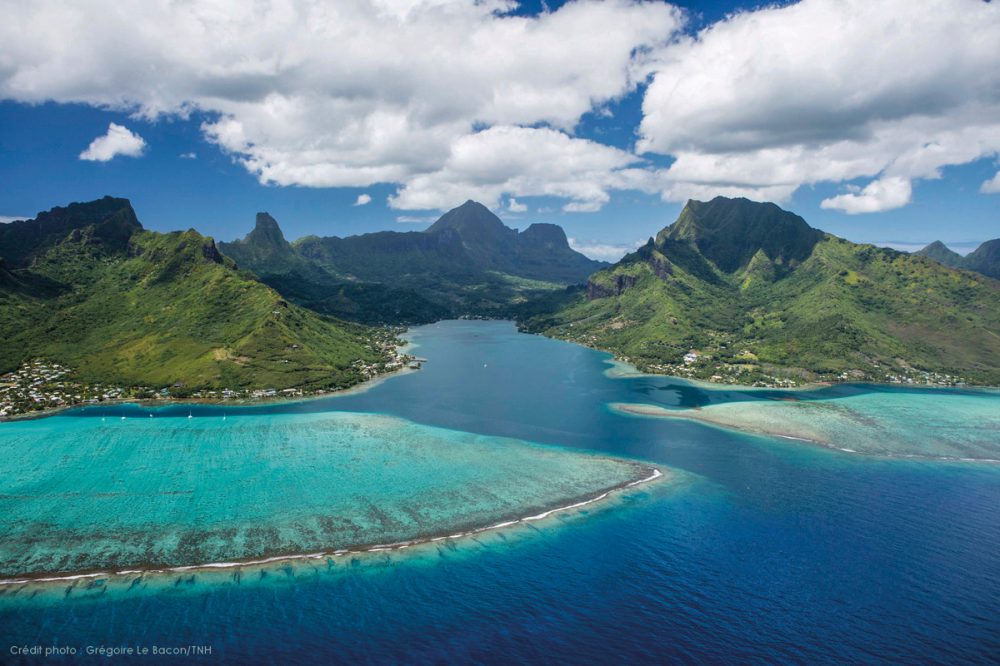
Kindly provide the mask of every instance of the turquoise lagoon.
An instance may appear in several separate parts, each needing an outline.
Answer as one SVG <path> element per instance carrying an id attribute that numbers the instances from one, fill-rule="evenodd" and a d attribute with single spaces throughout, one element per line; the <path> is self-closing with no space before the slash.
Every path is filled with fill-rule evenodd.
<path id="1" fill-rule="evenodd" d="M 756 394 L 748 391 L 745 400 L 712 403 L 694 408 L 665 407 L 657 405 L 615 403 L 610 406 L 618 412 L 641 416 L 685 419 L 740 431 L 813 443 L 846 452 L 884 456 L 1000 463 L 1000 392 L 988 388 L 945 391 L 919 388 L 904 392 L 875 387 L 856 393 L 848 389 L 815 391 L 800 398 L 791 392 L 766 399 L 753 399 Z"/>
<path id="2" fill-rule="evenodd" d="M 138 496 L 144 510 L 128 517 L 127 500 L 92 496 L 82 505 L 105 507 L 94 515 L 53 502 L 42 516 L 14 503 L 3 505 L 25 519 L 99 542 L 125 522 L 143 532 L 143 511 L 202 537 L 221 525 L 266 522 L 296 548 L 317 531 L 316 517 L 337 513 L 368 529 L 427 521 L 433 531 L 465 496 L 490 513 L 507 497 L 518 508 L 564 492 L 549 483 L 583 468 L 603 479 L 608 462 L 662 468 L 669 482 L 642 484 L 598 502 L 504 528 L 400 548 L 207 570 L 130 574 L 0 587 L 0 651 L 11 645 L 211 645 L 213 663 L 395 663 L 492 662 L 537 663 L 993 663 L 1000 648 L 1000 463 L 954 460 L 970 451 L 939 448 L 942 431 L 949 447 L 962 446 L 966 435 L 987 458 L 1000 439 L 990 416 L 1000 412 L 996 392 L 854 385 L 783 392 L 707 386 L 659 376 L 609 376 L 610 356 L 574 345 L 518 333 L 510 322 L 458 321 L 416 328 L 409 335 L 428 364 L 418 372 L 389 379 L 368 391 L 316 400 L 240 407 L 176 406 L 159 409 L 152 420 L 141 407 L 87 409 L 25 424 L 0 424 L 0 446 L 11 452 L 24 427 L 38 436 L 3 462 L 6 470 L 28 467 L 45 480 L 60 463 L 83 469 L 90 479 L 121 482 L 148 457 L 170 473 L 158 487 L 168 492 L 201 489 L 212 508 L 198 513 L 194 494 Z M 405 459 L 414 465 L 433 452 L 426 474 L 397 473 L 410 480 L 391 489 L 368 484 L 372 496 L 394 497 L 384 518 L 336 483 L 327 458 L 304 444 L 313 428 L 334 432 L 347 422 L 373 434 L 365 442 L 394 451 L 385 433 L 401 430 L 424 444 Z M 648 418 L 618 413 L 612 405 L 651 405 L 673 411 L 731 405 L 746 409 L 804 403 L 845 406 L 864 417 L 834 442 L 857 453 L 806 442 L 682 419 Z M 64 429 L 148 433 L 131 441 L 130 463 L 111 472 L 89 470 L 113 460 L 65 450 L 44 436 Z M 921 437 L 920 457 L 902 458 L 852 440 L 867 427 Z M 438 466 L 455 468 L 457 477 L 419 481 L 465 495 L 416 500 L 403 490 Z M 198 540 L 191 561 L 247 543 L 228 533 Z M 503 483 L 510 472 L 551 457 L 529 488 Z M 220 434 L 233 425 L 247 434 L 213 445 L 217 438 L 192 438 L 188 429 L 210 428 Z M 374 480 L 393 456 L 361 456 Z M 106 493 L 66 479 L 69 492 Z M 938 434 L 911 423 L 917 414 L 926 425 L 947 424 Z M 207 480 L 231 480 L 233 498 Z M 346 512 L 317 509 L 328 497 Z M 17 529 L 7 520 L 0 543 Z M 128 552 L 128 544 L 112 543 L 110 552 Z M 426 509 L 416 518 L 406 516 L 413 505 Z M 46 551 L 37 543 L 20 553 Z"/>
<path id="3" fill-rule="evenodd" d="M 585 500 L 650 476 L 656 470 L 646 465 L 513 440 L 426 426 L 384 415 L 341 412 L 261 415 L 241 412 L 188 418 L 174 410 L 141 410 L 135 407 L 105 410 L 105 416 L 64 416 L 6 424 L 1 432 L 5 454 L 0 460 L 0 509 L 4 530 L 0 543 L 0 576 L 11 577 L 192 566 L 403 543 L 491 526 Z"/>

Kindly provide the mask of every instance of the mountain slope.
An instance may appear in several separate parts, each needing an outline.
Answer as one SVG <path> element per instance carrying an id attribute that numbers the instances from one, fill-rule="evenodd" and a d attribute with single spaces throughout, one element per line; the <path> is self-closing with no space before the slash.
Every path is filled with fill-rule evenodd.
<path id="1" fill-rule="evenodd" d="M 975 251 L 964 257 L 952 251 L 940 241 L 935 241 L 916 253 L 916 255 L 924 256 L 950 267 L 973 271 L 1000 280 L 1000 239 L 994 239 L 982 243 Z"/>
<path id="2" fill-rule="evenodd" d="M 276 220 L 267 213 L 258 213 L 254 229 L 243 239 L 219 245 L 219 250 L 295 303 L 323 313 L 365 323 L 419 323 L 462 314 L 501 314 L 511 305 L 566 284 L 583 281 L 590 273 L 605 265 L 572 250 L 560 226 L 535 223 L 520 233 L 507 227 L 485 207 L 472 201 L 445 214 L 425 232 L 379 232 L 348 237 L 306 237 L 293 245 L 286 240 Z M 532 276 L 551 276 L 555 282 L 533 280 Z"/>
<path id="3" fill-rule="evenodd" d="M 959 254 L 953 251 L 940 241 L 935 241 L 913 254 L 919 256 L 923 256 L 953 268 L 961 268 L 965 259 Z"/>
<path id="4" fill-rule="evenodd" d="M 379 364 L 386 355 L 374 345 L 372 330 L 340 322 L 290 304 L 219 253 L 212 239 L 191 231 L 163 234 L 143 230 L 127 200 L 107 197 L 99 201 L 56 209 L 23 223 L 0 239 L 0 255 L 17 257 L 7 267 L 0 282 L 0 368 L 9 370 L 34 357 L 48 358 L 73 367 L 81 380 L 177 387 L 174 393 L 209 387 L 294 387 L 317 388 L 351 384 L 363 378 L 356 362 Z"/>
<path id="5" fill-rule="evenodd" d="M 963 261 L 963 267 L 990 277 L 1000 280 L 1000 239 L 994 239 L 983 243 L 974 251 L 965 257 Z"/>
<path id="6" fill-rule="evenodd" d="M 411 289 L 394 289 L 380 284 L 364 283 L 335 276 L 316 262 L 298 253 L 285 238 L 276 220 L 267 213 L 258 213 L 254 229 L 242 240 L 218 244 L 222 253 L 231 258 L 241 267 L 252 271 L 264 282 L 293 302 L 321 313 L 368 324 L 385 323 L 405 324 L 425 322 L 444 317 L 447 313 L 445 309 L 429 301 Z"/>
<path id="7" fill-rule="evenodd" d="M 432 235 L 441 234 L 451 230 L 458 234 L 467 253 L 476 266 L 525 278 L 564 284 L 582 283 L 594 272 L 608 264 L 590 259 L 570 247 L 565 234 L 559 225 L 540 223 L 532 224 L 522 232 L 505 226 L 500 219 L 482 204 L 471 200 L 447 212 L 423 233 Z"/>
<path id="8" fill-rule="evenodd" d="M 1000 282 L 892 250 L 851 243 L 809 227 L 802 219 L 773 205 L 721 198 L 708 202 L 689 202 L 676 222 L 636 252 L 590 278 L 586 295 L 579 295 L 552 312 L 536 314 L 522 324 L 528 329 L 610 350 L 646 369 L 731 381 L 775 383 L 775 376 L 801 379 L 863 379 L 922 378 L 924 372 L 958 375 L 975 382 L 1000 383 Z"/>

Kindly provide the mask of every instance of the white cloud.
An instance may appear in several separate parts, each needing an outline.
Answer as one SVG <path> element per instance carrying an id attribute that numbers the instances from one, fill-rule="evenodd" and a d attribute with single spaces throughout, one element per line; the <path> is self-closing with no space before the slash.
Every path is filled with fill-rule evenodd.
<path id="1" fill-rule="evenodd" d="M 495 210 L 505 192 L 526 196 L 549 196 L 567 199 L 586 210 L 597 210 L 610 199 L 608 190 L 631 187 L 636 179 L 629 167 L 639 160 L 631 153 L 591 141 L 572 137 L 555 129 L 500 126 L 461 137 L 450 146 L 449 154 L 439 169 L 409 178 L 398 192 L 389 199 L 390 207 L 404 209 L 448 209 L 472 198 Z"/>
<path id="2" fill-rule="evenodd" d="M 871 244 L 881 247 L 887 247 L 901 251 L 912 253 L 922 249 L 935 240 L 941 239 L 933 239 L 924 241 L 886 240 L 882 240 L 870 241 Z M 950 249 L 963 256 L 974 250 L 980 245 L 981 241 L 944 241 L 944 244 Z"/>
<path id="3" fill-rule="evenodd" d="M 983 182 L 979 190 L 983 193 L 989 193 L 991 194 L 1000 193 L 1000 170 L 992 179 Z"/>
<path id="4" fill-rule="evenodd" d="M 182 153 L 178 156 L 182 159 L 193 160 L 197 159 L 197 154 L 193 152 L 185 152 L 187 153 Z"/>
<path id="5" fill-rule="evenodd" d="M 587 202 L 570 202 L 562 206 L 563 212 L 580 213 L 589 213 L 598 212 L 603 206 L 603 201 L 591 201 Z"/>
<path id="6" fill-rule="evenodd" d="M 1000 3 L 975 0 L 814 0 L 734 14 L 693 36 L 678 37 L 683 14 L 671 5 L 633 0 L 575 1 L 533 17 L 513 15 L 510 0 L 352 0 L 332 4 L 317 0 L 190 0 L 185 3 L 120 3 L 109 0 L 39 0 L 6 5 L 0 29 L 0 98 L 32 103 L 54 100 L 129 111 L 150 119 L 204 112 L 203 135 L 266 184 L 366 188 L 378 182 L 399 185 L 389 204 L 401 209 L 446 208 L 472 197 L 495 207 L 511 197 L 552 196 L 568 211 L 598 210 L 616 190 L 640 190 L 672 201 L 725 194 L 784 201 L 802 184 L 868 179 L 871 193 L 844 193 L 844 206 L 875 209 L 900 199 L 901 187 L 886 184 L 939 177 L 941 169 L 1000 152 Z M 573 136 L 584 114 L 602 117 L 649 76 L 636 150 L 673 156 L 670 168 L 657 168 L 624 150 Z"/>
<path id="7" fill-rule="evenodd" d="M 434 216 L 423 216 L 401 215 L 396 217 L 396 222 L 402 224 L 430 224 L 438 219 Z"/>
<path id="8" fill-rule="evenodd" d="M 878 212 L 902 207 L 910 202 L 912 193 L 912 186 L 910 180 L 900 177 L 887 177 L 870 182 L 864 189 L 852 191 L 826 199 L 821 202 L 821 207 L 825 209 L 835 209 L 851 214 Z"/>
<path id="9" fill-rule="evenodd" d="M 615 262 L 619 260 L 626 254 L 633 251 L 645 243 L 645 241 L 638 241 L 630 245 L 624 244 L 616 244 L 602 243 L 598 241 L 581 241 L 575 238 L 571 237 L 567 239 L 571 248 L 593 259 L 611 262 Z"/>
<path id="10" fill-rule="evenodd" d="M 673 155 L 677 159 L 664 175 L 663 198 L 678 200 L 697 194 L 746 192 L 758 198 L 785 199 L 802 184 L 872 177 L 871 190 L 833 199 L 837 207 L 857 212 L 880 210 L 909 202 L 909 180 L 939 177 L 941 168 L 997 154 L 1000 149 L 1000 5 L 974 0 L 805 0 L 796 4 L 734 15 L 689 38 L 684 38 L 659 51 L 644 102 L 638 150 Z"/>
<path id="11" fill-rule="evenodd" d="M 525 204 L 519 202 L 512 196 L 508 202 L 507 208 L 509 212 L 514 213 L 522 213 L 527 212 L 528 206 Z"/>
<path id="12" fill-rule="evenodd" d="M 353 206 L 361 206 L 369 204 L 372 200 L 372 197 L 368 193 L 359 194 Z"/>
<path id="13" fill-rule="evenodd" d="M 16 221 L 32 219 L 32 216 L 0 216 L 0 224 L 4 224 Z"/>
<path id="14" fill-rule="evenodd" d="M 670 5 L 632 0 L 578 1 L 533 17 L 512 15 L 509 0 L 354 0 L 349 2 L 198 0 L 182 3 L 122 3 L 109 0 L 39 0 L 29 3 L 8 3 L 0 30 L 0 97 L 32 103 L 52 100 L 128 110 L 148 118 L 202 111 L 210 118 L 202 126 L 204 137 L 232 155 L 264 184 L 362 188 L 380 182 L 402 184 L 396 203 L 455 200 L 443 191 L 429 192 L 435 174 L 455 167 L 454 149 L 480 129 L 548 126 L 569 133 L 583 115 L 628 93 L 642 80 L 650 52 L 672 38 L 682 22 L 680 11 Z M 492 192 L 503 190 L 500 183 L 468 164 L 460 179 Z M 511 197 L 529 194 L 512 188 Z M 525 145 L 529 159 L 536 149 Z M 582 185 L 589 191 L 603 186 Z"/>
<path id="15" fill-rule="evenodd" d="M 106 134 L 98 137 L 92 141 L 87 149 L 80 153 L 79 160 L 107 162 L 119 155 L 134 157 L 141 156 L 146 146 L 146 142 L 142 138 L 125 127 L 112 122 L 109 126 Z"/>

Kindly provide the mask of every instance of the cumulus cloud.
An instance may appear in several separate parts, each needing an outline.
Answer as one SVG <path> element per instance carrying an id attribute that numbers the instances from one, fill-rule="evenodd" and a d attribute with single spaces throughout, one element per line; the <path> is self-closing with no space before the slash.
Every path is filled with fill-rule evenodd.
<path id="1" fill-rule="evenodd" d="M 622 0 L 573 2 L 535 16 L 517 16 L 509 0 L 350 0 L 346 2 L 199 0 L 183 3 L 124 4 L 110 0 L 41 0 L 7 6 L 0 30 L 0 97 L 27 102 L 78 102 L 134 112 L 148 118 L 204 112 L 203 134 L 266 184 L 329 187 L 401 183 L 397 204 L 455 201 L 446 191 L 429 192 L 430 185 L 443 183 L 436 174 L 455 167 L 455 152 L 481 128 L 550 127 L 569 134 L 583 115 L 635 89 L 643 79 L 650 53 L 670 40 L 682 23 L 681 12 L 667 4 Z M 491 175 L 474 169 L 461 179 L 494 193 L 502 188 Z M 571 161 L 578 151 L 568 139 L 559 144 L 569 152 L 557 158 Z M 584 187 L 591 202 L 595 185 Z"/>
<path id="2" fill-rule="evenodd" d="M 396 222 L 402 224 L 429 224 L 434 222 L 437 218 L 433 216 L 400 215 L 396 217 Z"/>
<path id="3" fill-rule="evenodd" d="M 512 213 L 523 213 L 528 211 L 528 205 L 518 202 L 515 197 L 511 197 L 508 203 L 507 210 Z"/>
<path id="4" fill-rule="evenodd" d="M 745 192 L 760 198 L 785 199 L 802 184 L 873 178 L 866 190 L 833 198 L 827 206 L 857 212 L 884 210 L 910 201 L 910 179 L 939 178 L 941 168 L 997 154 L 1000 144 L 1000 5 L 977 0 L 805 0 L 793 5 L 735 14 L 692 37 L 682 38 L 659 52 L 644 101 L 638 150 L 672 155 L 677 159 L 664 176 L 663 197 L 677 200 L 701 192 Z"/>
<path id="5" fill-rule="evenodd" d="M 572 137 L 556 129 L 500 126 L 463 136 L 453 142 L 440 168 L 409 178 L 396 194 L 390 197 L 389 206 L 402 209 L 448 209 L 472 198 L 493 209 L 498 209 L 503 194 L 512 192 L 525 196 L 549 196 L 567 199 L 584 210 L 597 210 L 610 199 L 608 189 L 619 189 L 639 182 L 630 167 L 639 161 L 629 152 L 588 140 Z"/>
<path id="6" fill-rule="evenodd" d="M 23 220 L 31 219 L 31 216 L 0 216 L 0 224 L 4 224 L 16 221 Z"/>
<path id="7" fill-rule="evenodd" d="M 146 146 L 146 142 L 142 138 L 125 127 L 112 122 L 105 134 L 94 139 L 86 150 L 80 153 L 79 160 L 107 162 L 119 155 L 134 157 L 141 156 Z"/>
<path id="8" fill-rule="evenodd" d="M 1000 193 L 1000 171 L 991 179 L 983 182 L 980 189 L 981 193 L 988 193 L 992 194 L 996 193 Z"/>
<path id="9" fill-rule="evenodd" d="M 633 251 L 645 243 L 645 241 L 637 241 L 631 245 L 627 244 L 615 244 L 603 243 L 596 241 L 582 241 L 575 238 L 571 237 L 567 239 L 571 248 L 593 259 L 611 262 L 616 262 L 626 254 Z"/>
<path id="10" fill-rule="evenodd" d="M 372 197 L 368 193 L 359 194 L 353 206 L 361 206 L 369 204 L 372 200 Z"/>
<path id="11" fill-rule="evenodd" d="M 901 207 L 909 203 L 911 199 L 912 189 L 911 183 L 908 179 L 899 177 L 888 177 L 873 181 L 862 189 L 856 188 L 852 191 L 826 199 L 821 202 L 821 207 L 825 209 L 835 209 L 851 214 L 878 212 Z"/>
<path id="12" fill-rule="evenodd" d="M 616 190 L 640 190 L 672 201 L 720 194 L 783 201 L 804 184 L 868 180 L 862 189 L 829 200 L 838 209 L 880 209 L 904 199 L 902 182 L 939 177 L 942 168 L 998 154 L 1000 147 L 1000 3 L 975 0 L 809 0 L 733 14 L 694 35 L 682 35 L 684 13 L 668 4 L 633 0 L 580 0 L 534 16 L 515 15 L 513 0 L 348 0 L 344 2 L 193 0 L 183 3 L 117 3 L 110 0 L 39 0 L 8 4 L 0 28 L 0 98 L 28 102 L 73 102 L 131 112 L 148 119 L 204 114 L 201 133 L 265 184 L 365 188 L 379 182 L 398 186 L 388 203 L 399 209 L 446 208 L 473 197 L 495 207 L 511 197 L 558 197 L 564 211 L 597 211 Z M 635 151 L 583 139 L 574 133 L 583 115 L 605 118 L 615 102 L 647 82 Z M 649 153 L 672 157 L 664 169 L 640 158 Z"/>

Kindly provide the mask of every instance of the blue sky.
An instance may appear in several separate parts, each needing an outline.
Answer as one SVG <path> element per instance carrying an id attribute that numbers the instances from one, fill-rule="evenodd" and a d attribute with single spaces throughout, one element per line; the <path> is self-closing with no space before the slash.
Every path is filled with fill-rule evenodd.
<path id="1" fill-rule="evenodd" d="M 549 3 L 547 11 L 529 3 L 491 12 L 461 4 L 450 13 L 393 4 L 389 18 L 337 16 L 334 29 L 358 20 L 356 31 L 398 29 L 397 51 L 415 50 L 404 63 L 382 43 L 351 66 L 330 66 L 341 53 L 283 52 L 318 15 L 236 16 L 238 46 L 206 46 L 192 31 L 191 58 L 165 50 L 184 41 L 185 17 L 162 17 L 164 47 L 112 40 L 119 52 L 105 52 L 100 33 L 81 43 L 72 16 L 49 30 L 80 49 L 79 62 L 64 63 L 62 50 L 20 48 L 40 19 L 29 10 L 0 29 L 0 42 L 15 67 L 0 73 L 0 218 L 32 216 L 39 210 L 110 194 L 130 198 L 145 226 L 158 230 L 193 228 L 225 241 L 245 235 L 260 209 L 275 215 L 288 237 L 422 229 L 450 205 L 481 198 L 512 226 L 555 221 L 592 256 L 611 258 L 673 221 L 685 200 L 723 194 L 775 200 L 816 226 L 855 241 L 914 248 L 937 238 L 965 253 L 983 240 L 1000 236 L 1000 194 L 987 192 L 998 171 L 1000 83 L 989 48 L 1000 44 L 999 12 L 978 0 L 951 0 L 907 5 L 909 14 L 823 0 L 761 8 L 759 3 L 693 2 L 636 4 L 623 1 L 602 5 Z M 921 40 L 894 36 L 903 15 L 920 39 L 957 36 L 940 48 L 957 50 L 947 68 L 922 67 L 919 76 L 900 76 L 898 65 L 920 56 Z M 464 28 L 481 55 L 427 57 L 420 31 L 465 46 L 455 27 Z M 880 21 L 895 26 L 881 52 L 858 58 Z M 830 56 L 821 69 L 809 70 L 813 47 Z M 524 61 L 495 66 L 496 59 L 525 52 Z M 984 14 L 955 20 L 957 6 Z M 111 11 L 109 4 L 94 2 L 90 17 Z M 219 76 L 217 62 L 233 54 L 229 70 Z M 279 31 L 254 32 L 266 17 Z M 93 145 L 113 124 L 122 128 Z M 601 25 L 616 36 L 603 43 Z"/>

